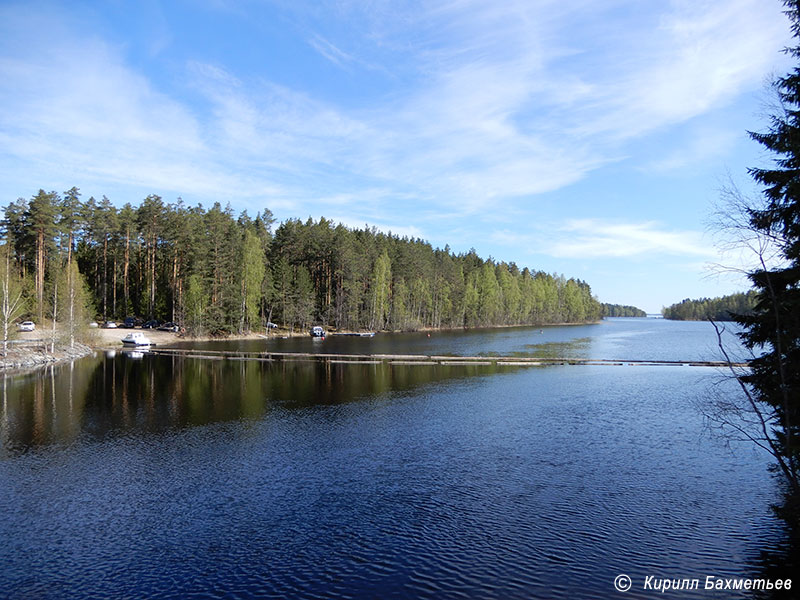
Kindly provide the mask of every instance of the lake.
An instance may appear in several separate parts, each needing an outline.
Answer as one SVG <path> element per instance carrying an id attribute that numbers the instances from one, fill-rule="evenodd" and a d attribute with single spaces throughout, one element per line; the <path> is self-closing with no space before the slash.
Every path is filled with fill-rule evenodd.
<path id="1" fill-rule="evenodd" d="M 206 359 L 115 352 L 29 374 L 3 377 L 0 416 L 0 589 L 7 598 L 541 598 L 655 597 L 661 593 L 641 590 L 646 576 L 701 579 L 700 589 L 669 592 L 662 597 L 710 597 L 702 588 L 704 577 L 764 577 L 795 556 L 769 506 L 779 500 L 767 457 L 744 444 L 729 448 L 705 430 L 701 407 L 713 393 L 734 394 L 738 389 L 716 369 L 682 366 L 554 366 L 548 367 L 282 363 Z M 196 343 L 195 348 L 313 352 L 530 356 L 689 361 L 719 358 L 716 336 L 709 324 L 646 319 L 612 319 L 593 325 L 379 335 L 371 337 Z M 635 586 L 624 596 L 613 589 L 616 575 L 630 575 Z M 726 333 L 726 344 L 735 349 L 736 338 Z"/>

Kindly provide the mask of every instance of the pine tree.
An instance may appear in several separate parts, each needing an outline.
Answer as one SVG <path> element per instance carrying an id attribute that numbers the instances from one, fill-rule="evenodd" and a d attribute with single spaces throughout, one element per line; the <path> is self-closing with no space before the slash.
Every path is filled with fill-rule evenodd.
<path id="1" fill-rule="evenodd" d="M 150 319 L 155 318 L 156 308 L 157 284 L 157 261 L 159 257 L 157 251 L 163 230 L 163 223 L 165 208 L 160 196 L 150 195 L 143 202 L 137 212 L 138 227 L 144 243 L 144 268 L 146 287 L 148 293 L 147 304 L 147 313 Z"/>
<path id="2" fill-rule="evenodd" d="M 67 265 L 71 264 L 74 250 L 76 232 L 81 228 L 81 213 L 80 192 L 77 187 L 72 187 L 70 190 L 66 191 L 57 208 L 59 213 L 58 224 L 61 237 L 62 253 L 64 249 L 63 246 L 66 245 Z"/>
<path id="3" fill-rule="evenodd" d="M 772 116 L 769 130 L 764 133 L 751 133 L 752 138 L 776 155 L 773 168 L 755 168 L 750 170 L 751 175 L 763 188 L 761 205 L 748 208 L 749 223 L 753 230 L 777 242 L 783 261 L 780 267 L 770 267 L 762 260 L 761 266 L 748 274 L 757 296 L 755 309 L 751 315 L 740 315 L 735 319 L 745 328 L 741 336 L 746 346 L 752 349 L 763 349 L 764 353 L 751 361 L 751 371 L 740 378 L 756 403 L 767 408 L 760 410 L 766 421 L 763 429 L 772 453 L 778 462 L 778 468 L 794 493 L 800 493 L 800 64 L 787 75 L 777 80 L 775 86 L 782 103 L 781 113 Z M 795 38 L 800 38 L 800 0 L 784 0 Z M 800 59 L 800 44 L 786 50 L 794 59 Z"/>
<path id="4" fill-rule="evenodd" d="M 55 222 L 56 208 L 59 202 L 58 195 L 54 192 L 47 193 L 40 189 L 38 194 L 31 199 L 25 217 L 26 229 L 31 240 L 31 245 L 33 249 L 34 263 L 34 276 L 36 300 L 36 312 L 40 323 L 44 320 L 44 300 L 45 278 L 49 257 L 54 247 L 53 236 L 55 229 Z"/>
<path id="5" fill-rule="evenodd" d="M 389 315 L 391 278 L 391 261 L 385 249 L 379 258 L 375 262 L 371 284 L 371 298 L 372 312 L 370 324 L 370 329 L 383 329 Z"/>

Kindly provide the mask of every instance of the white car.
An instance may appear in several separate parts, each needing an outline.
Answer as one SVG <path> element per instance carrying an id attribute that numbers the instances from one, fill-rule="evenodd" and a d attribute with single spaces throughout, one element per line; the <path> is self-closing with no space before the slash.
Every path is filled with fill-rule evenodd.
<path id="1" fill-rule="evenodd" d="M 18 327 L 20 331 L 34 331 L 35 329 L 35 323 L 31 321 L 25 321 L 20 323 Z"/>

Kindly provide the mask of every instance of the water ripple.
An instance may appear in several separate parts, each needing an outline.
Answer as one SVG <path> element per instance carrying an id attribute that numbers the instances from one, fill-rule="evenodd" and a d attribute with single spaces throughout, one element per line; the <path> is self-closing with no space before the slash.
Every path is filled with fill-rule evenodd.
<path id="1" fill-rule="evenodd" d="M 354 384 L 350 397 L 308 402 L 283 389 L 284 377 L 298 384 L 298 395 L 318 389 L 302 385 L 303 376 L 329 377 L 303 368 L 291 373 L 241 365 L 220 391 L 201 376 L 206 395 L 176 404 L 172 387 L 152 399 L 122 395 L 138 387 L 134 383 L 86 406 L 81 418 L 84 428 L 36 413 L 37 390 L 31 391 L 32 414 L 21 410 L 17 424 L 60 432 L 68 442 L 24 445 L 23 452 L 6 436 L 0 461 L 0 527 L 6 541 L 0 548 L 0 587 L 9 598 L 504 598 L 594 598 L 611 596 L 613 578 L 622 571 L 641 581 L 646 574 L 668 577 L 745 576 L 762 572 L 761 551 L 780 549 L 780 533 L 766 508 L 775 497 L 763 457 L 744 452 L 733 455 L 701 435 L 702 421 L 691 407 L 691 397 L 705 386 L 702 371 L 644 369 L 625 372 L 609 368 L 523 370 L 452 379 L 439 374 L 394 375 L 405 384 L 387 384 L 381 371 L 371 371 L 369 385 Z M 184 377 L 174 364 L 156 363 L 151 367 Z M 146 376 L 147 359 L 124 368 Z M 361 378 L 363 370 L 336 372 Z M 108 391 L 103 381 L 84 384 Z"/>

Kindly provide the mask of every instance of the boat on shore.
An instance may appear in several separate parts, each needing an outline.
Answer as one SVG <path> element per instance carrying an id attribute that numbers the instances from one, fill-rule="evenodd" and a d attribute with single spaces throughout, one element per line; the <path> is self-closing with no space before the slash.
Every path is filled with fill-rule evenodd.
<path id="1" fill-rule="evenodd" d="M 131 347 L 145 347 L 153 345 L 151 341 L 143 332 L 131 332 L 123 338 L 121 340 L 124 346 Z"/>

